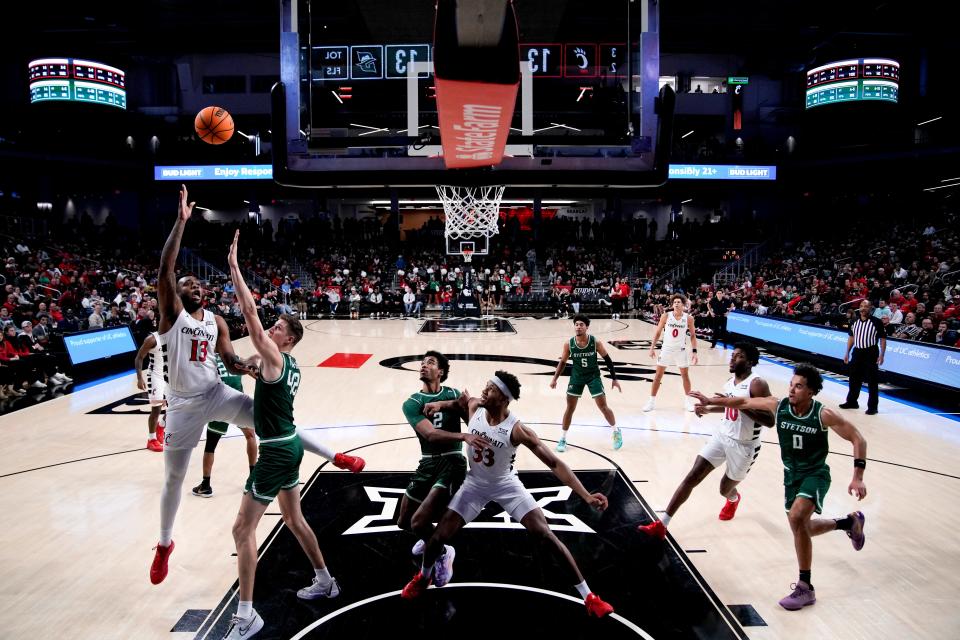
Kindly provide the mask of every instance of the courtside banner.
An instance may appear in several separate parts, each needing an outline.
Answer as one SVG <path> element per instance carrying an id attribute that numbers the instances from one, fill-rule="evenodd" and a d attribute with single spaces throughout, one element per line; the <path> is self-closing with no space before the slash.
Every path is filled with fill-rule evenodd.
<path id="1" fill-rule="evenodd" d="M 845 353 L 848 335 L 846 331 L 831 327 L 802 323 L 738 312 L 728 314 L 728 331 L 775 345 L 779 345 L 842 360 Z M 918 380 L 953 388 L 960 389 L 960 350 L 952 348 L 911 341 L 887 339 L 884 363 L 879 369 Z"/>
<path id="2" fill-rule="evenodd" d="M 470 168 L 498 165 L 502 159 L 513 115 L 519 81 L 513 85 L 447 80 L 435 77 L 439 123 L 444 160 L 446 168 Z"/>

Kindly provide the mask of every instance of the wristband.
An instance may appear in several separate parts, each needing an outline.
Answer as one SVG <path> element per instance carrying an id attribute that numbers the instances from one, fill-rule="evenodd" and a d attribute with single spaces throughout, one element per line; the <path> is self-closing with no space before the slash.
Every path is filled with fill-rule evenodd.
<path id="1" fill-rule="evenodd" d="M 697 349 L 695 348 L 691 349 L 692 353 L 697 353 Z"/>
<path id="2" fill-rule="evenodd" d="M 854 467 L 856 468 L 865 469 L 866 465 L 866 459 L 856 458 L 854 460 Z"/>

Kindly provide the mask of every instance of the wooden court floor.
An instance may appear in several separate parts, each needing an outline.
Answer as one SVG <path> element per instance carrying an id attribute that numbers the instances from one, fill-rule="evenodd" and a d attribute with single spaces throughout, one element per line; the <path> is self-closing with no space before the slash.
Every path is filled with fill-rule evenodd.
<path id="1" fill-rule="evenodd" d="M 131 374 L 0 418 L 0 507 L 5 521 L 0 533 L 0 638 L 191 638 L 194 634 L 170 632 L 187 609 L 212 609 L 237 579 L 231 530 L 247 471 L 242 437 L 226 437 L 219 445 L 213 476 L 214 498 L 201 500 L 188 492 L 199 481 L 202 446 L 194 452 L 174 535 L 177 544 L 165 583 L 151 586 L 147 571 L 157 535 L 163 456 L 144 450 L 146 427 Z M 792 539 L 782 507 L 782 470 L 775 433 L 765 430 L 760 458 L 741 487 L 744 501 L 733 521 L 720 523 L 719 470 L 708 477 L 674 518 L 669 530 L 691 559 L 723 604 L 751 604 L 768 625 L 744 627 L 749 638 L 960 638 L 960 613 L 953 600 L 960 589 L 960 550 L 955 533 L 960 527 L 960 421 L 883 398 L 878 416 L 850 415 L 869 441 L 868 498 L 859 505 L 844 492 L 852 472 L 851 445 L 831 434 L 832 488 L 825 501 L 824 515 L 836 518 L 860 507 L 867 516 L 867 544 L 855 553 L 845 535 L 835 532 L 815 539 L 813 577 L 819 602 L 803 611 L 786 612 L 777 605 L 797 574 Z M 318 430 L 337 451 L 361 448 L 370 471 L 414 469 L 419 456 L 415 439 L 373 444 L 412 435 L 399 410 L 404 399 L 420 386 L 414 364 L 386 368 L 430 349 L 483 358 L 453 361 L 449 385 L 477 393 L 494 370 L 503 368 L 518 375 L 524 388 L 513 410 L 544 439 L 557 440 L 564 403 L 564 385 L 549 389 L 551 367 L 573 327 L 564 320 L 515 320 L 516 333 L 418 333 L 420 321 L 366 320 L 356 321 L 308 321 L 305 339 L 294 351 L 305 376 L 296 401 L 297 422 L 305 428 Z M 662 510 L 717 422 L 683 411 L 679 376 L 668 376 L 653 414 L 640 412 L 650 390 L 649 374 L 633 373 L 620 392 L 607 393 L 624 433 L 625 447 L 614 453 L 608 428 L 589 396 L 580 401 L 564 459 L 573 469 L 621 468 L 653 508 Z M 610 348 L 613 359 L 635 370 L 653 368 L 643 347 L 653 328 L 638 321 L 595 320 L 591 328 L 596 337 L 628 348 Z M 717 391 L 727 377 L 728 352 L 701 344 L 701 364 L 690 370 L 695 389 Z M 766 360 L 757 369 L 777 396 L 785 394 L 790 369 Z M 843 402 L 846 386 L 829 380 L 819 398 L 830 407 Z M 351 562 L 324 548 L 334 575 L 350 572 Z M 308 480 L 323 460 L 307 454 L 300 477 Z M 522 451 L 517 464 L 522 469 L 543 469 L 534 456 Z M 280 518 L 268 514 L 257 531 L 261 543 Z M 355 367 L 316 366 L 337 354 L 368 354 L 370 358 L 340 356 L 332 360 Z M 238 352 L 249 353 L 249 344 L 239 341 Z"/>

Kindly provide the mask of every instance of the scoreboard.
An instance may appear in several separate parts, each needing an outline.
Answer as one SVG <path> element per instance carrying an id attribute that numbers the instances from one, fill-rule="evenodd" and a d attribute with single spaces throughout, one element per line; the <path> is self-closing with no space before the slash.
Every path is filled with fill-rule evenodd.
<path id="1" fill-rule="evenodd" d="M 432 62 L 432 44 L 421 43 L 397 44 L 352 44 L 311 47 L 311 77 L 313 82 L 358 80 L 407 79 L 409 64 L 415 62 Z M 534 79 L 551 78 L 567 78 L 572 79 L 605 77 L 612 78 L 625 76 L 626 68 L 626 43 L 606 43 L 584 42 L 558 43 L 520 43 L 520 60 L 526 62 Z M 428 78 L 432 73 L 419 73 L 419 78 Z"/>
<path id="2" fill-rule="evenodd" d="M 807 71 L 806 78 L 806 98 L 805 105 L 807 109 L 833 103 L 863 101 L 883 101 L 897 103 L 899 95 L 899 80 L 900 66 L 897 61 L 880 58 L 861 58 L 831 62 Z"/>
<path id="3" fill-rule="evenodd" d="M 120 69 L 98 62 L 72 58 L 45 58 L 31 61 L 28 66 L 29 70 L 29 86 L 31 103 L 47 101 L 65 101 L 100 104 L 126 109 L 125 73 Z"/>

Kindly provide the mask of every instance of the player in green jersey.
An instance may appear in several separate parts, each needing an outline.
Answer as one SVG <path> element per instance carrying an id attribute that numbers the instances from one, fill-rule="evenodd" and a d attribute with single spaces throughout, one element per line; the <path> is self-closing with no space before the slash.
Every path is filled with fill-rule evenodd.
<path id="1" fill-rule="evenodd" d="M 300 599 L 333 598 L 341 592 L 336 581 L 330 576 L 313 531 L 301 512 L 299 488 L 299 469 L 304 450 L 293 419 L 293 400 L 301 381 L 301 372 L 290 352 L 303 336 L 302 324 L 294 315 L 282 315 L 269 330 L 264 330 L 259 318 L 255 301 L 243 278 L 237 259 L 239 232 L 237 230 L 228 255 L 228 262 L 238 301 L 245 320 L 251 341 L 261 359 L 260 369 L 254 396 L 254 422 L 257 435 L 260 439 L 260 456 L 250 475 L 233 530 L 237 551 L 239 582 L 239 607 L 223 640 L 249 639 L 263 628 L 264 622 L 252 605 L 257 559 L 256 527 L 269 504 L 277 497 L 284 523 L 296 537 L 314 568 L 315 576 L 311 585 L 296 592 Z"/>
<path id="2" fill-rule="evenodd" d="M 815 593 L 811 580 L 812 537 L 836 530 L 844 530 L 850 538 L 855 550 L 861 550 L 865 541 L 864 527 L 865 515 L 857 510 L 840 519 L 812 518 L 813 513 L 821 514 L 823 501 L 830 485 L 830 471 L 825 459 L 829 451 L 828 428 L 833 429 L 839 436 L 852 443 L 854 451 L 854 472 L 847 491 L 861 501 L 867 493 L 863 480 L 867 451 L 866 441 L 857 428 L 835 411 L 825 407 L 813 397 L 822 389 L 823 383 L 819 370 L 809 364 L 798 364 L 790 381 L 789 398 L 761 397 L 708 397 L 699 392 L 690 392 L 704 406 L 720 406 L 742 410 L 765 410 L 774 412 L 784 470 L 785 506 L 793 534 L 800 575 L 791 594 L 781 599 L 779 604 L 789 610 L 797 610 L 816 602 Z"/>
<path id="3" fill-rule="evenodd" d="M 206 498 L 212 497 L 213 493 L 210 481 L 215 455 L 215 451 L 220 440 L 227 432 L 229 424 L 219 421 L 212 421 L 207 424 L 206 431 L 206 439 L 202 464 L 202 482 L 191 490 L 193 495 Z M 226 367 L 218 355 L 214 355 L 219 376 L 223 384 L 242 392 L 242 376 L 231 373 Z M 249 467 L 251 471 L 256 463 L 257 457 L 257 444 L 254 429 L 240 426 L 240 428 L 245 438 L 245 444 Z"/>
<path id="4" fill-rule="evenodd" d="M 565 343 L 553 378 L 550 384 L 551 389 L 556 388 L 558 378 L 565 368 L 568 360 L 572 361 L 571 377 L 567 387 L 566 406 L 562 423 L 562 435 L 556 447 L 557 452 L 564 452 L 566 448 L 566 436 L 571 424 L 573 414 L 585 387 L 589 389 L 591 395 L 613 431 L 613 449 L 620 449 L 623 443 L 621 431 L 616 425 L 616 417 L 607 404 L 598 362 L 598 355 L 604 359 L 613 382 L 612 387 L 622 392 L 621 386 L 617 380 L 614 364 L 603 343 L 587 333 L 591 321 L 586 315 L 578 314 L 573 317 L 575 336 Z"/>
<path id="5" fill-rule="evenodd" d="M 458 390 L 442 385 L 449 375 L 450 367 L 448 359 L 438 351 L 427 351 L 421 360 L 420 369 L 421 390 L 411 395 L 402 405 L 404 416 L 416 433 L 421 448 L 421 459 L 402 499 L 397 524 L 399 528 L 412 532 L 419 538 L 412 551 L 414 555 L 422 555 L 425 542 L 433 535 L 435 522 L 443 515 L 452 496 L 463 482 L 466 472 L 466 460 L 462 452 L 462 441 L 484 450 L 489 445 L 477 435 L 461 432 L 461 420 L 466 416 L 457 409 L 439 412 L 428 418 L 424 413 L 426 403 L 459 399 L 461 394 Z M 436 564 L 451 568 L 455 550 L 448 545 L 445 550 L 448 558 L 441 557 Z"/>

